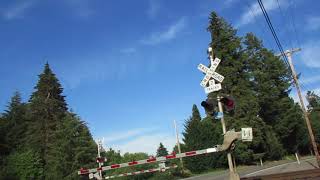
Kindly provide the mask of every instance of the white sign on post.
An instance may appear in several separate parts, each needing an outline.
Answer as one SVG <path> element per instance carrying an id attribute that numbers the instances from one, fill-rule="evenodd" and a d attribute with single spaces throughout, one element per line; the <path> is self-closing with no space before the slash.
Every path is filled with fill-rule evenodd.
<path id="1" fill-rule="evenodd" d="M 242 141 L 252 141 L 253 137 L 252 130 L 252 128 L 241 128 L 241 137 Z"/>
<path id="2" fill-rule="evenodd" d="M 210 60 L 211 64 L 210 68 L 206 67 L 205 65 L 201 64 L 198 65 L 198 69 L 202 72 L 205 73 L 205 77 L 203 79 L 200 84 L 205 90 L 205 91 L 207 94 L 212 92 L 220 90 L 222 88 L 220 83 L 224 80 L 224 76 L 223 76 L 216 72 L 215 71 L 221 61 L 220 59 L 216 58 L 213 61 L 213 59 L 210 55 Z M 219 82 L 221 82 L 217 84 L 215 84 L 215 80 Z M 206 85 L 209 83 L 209 86 Z"/>

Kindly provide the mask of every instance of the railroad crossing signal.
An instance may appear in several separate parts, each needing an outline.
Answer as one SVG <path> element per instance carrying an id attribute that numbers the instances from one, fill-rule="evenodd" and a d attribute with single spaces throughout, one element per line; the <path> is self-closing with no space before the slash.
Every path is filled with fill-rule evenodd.
<path id="1" fill-rule="evenodd" d="M 224 79 L 224 76 L 223 76 L 216 72 L 215 71 L 221 61 L 219 58 L 217 58 L 213 59 L 211 55 L 210 57 L 210 60 L 211 64 L 210 68 L 206 67 L 205 65 L 201 64 L 198 65 L 198 69 L 202 72 L 205 73 L 205 77 L 203 79 L 200 84 L 205 90 L 205 91 L 207 94 L 212 92 L 220 90 L 222 87 L 221 88 L 221 83 Z M 216 84 L 215 81 L 221 82 Z M 208 85 L 209 83 L 209 87 Z"/>
<path id="2" fill-rule="evenodd" d="M 207 114 L 211 116 L 218 116 L 215 118 L 220 119 L 221 119 L 223 115 L 223 112 L 217 112 L 216 108 L 218 104 L 217 100 L 216 99 L 208 98 L 207 97 L 206 101 L 202 101 L 201 104 L 201 106 L 203 106 Z M 227 112 L 233 111 L 235 107 L 235 102 L 234 98 L 230 96 L 225 95 L 220 98 L 219 99 L 219 100 L 222 104 L 224 108 Z"/>

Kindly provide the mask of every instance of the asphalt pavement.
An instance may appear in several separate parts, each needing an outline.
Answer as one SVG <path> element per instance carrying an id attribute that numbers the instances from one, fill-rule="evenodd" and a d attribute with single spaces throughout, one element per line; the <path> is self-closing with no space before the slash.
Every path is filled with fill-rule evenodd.
<path id="1" fill-rule="evenodd" d="M 313 169 L 317 167 L 315 158 L 314 157 L 311 157 L 300 160 L 300 164 L 297 163 L 297 161 L 290 160 L 286 160 L 270 162 L 263 166 L 245 166 L 237 168 L 237 171 L 241 178 L 242 177 L 250 177 L 255 176 L 272 174 L 279 173 L 295 171 L 311 169 Z M 219 171 L 192 177 L 184 179 L 185 180 L 221 180 L 228 179 L 229 171 L 227 170 L 223 170 L 225 171 Z"/>

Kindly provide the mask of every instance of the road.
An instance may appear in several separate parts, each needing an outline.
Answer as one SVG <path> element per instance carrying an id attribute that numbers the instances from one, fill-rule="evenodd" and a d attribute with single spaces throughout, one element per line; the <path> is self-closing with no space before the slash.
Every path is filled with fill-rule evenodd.
<path id="1" fill-rule="evenodd" d="M 315 158 L 310 158 L 310 157 L 307 159 L 301 160 L 300 166 L 296 161 L 281 161 L 269 163 L 269 164 L 262 167 L 260 166 L 247 166 L 239 168 L 238 167 L 238 172 L 241 178 L 242 177 L 249 177 L 254 176 L 271 174 L 287 172 L 294 171 L 310 169 L 314 169 L 316 166 L 316 162 Z M 226 171 L 215 172 L 197 176 L 184 179 L 185 180 L 219 180 L 228 179 L 228 170 L 224 170 Z"/>

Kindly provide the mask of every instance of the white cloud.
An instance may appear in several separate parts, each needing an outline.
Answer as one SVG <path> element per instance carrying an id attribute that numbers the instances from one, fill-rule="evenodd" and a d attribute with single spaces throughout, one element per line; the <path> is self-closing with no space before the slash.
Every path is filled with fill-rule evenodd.
<path id="1" fill-rule="evenodd" d="M 149 0 L 149 6 L 147 10 L 147 14 L 151 19 L 152 17 L 152 19 L 156 17 L 159 12 L 160 8 L 160 5 L 159 0 Z"/>
<path id="2" fill-rule="evenodd" d="M 106 135 L 104 138 L 106 144 L 117 141 L 121 140 L 125 140 L 129 138 L 144 134 L 148 133 L 149 132 L 155 130 L 153 129 L 147 129 L 139 128 L 141 129 L 136 129 L 130 130 L 126 132 L 111 134 Z"/>
<path id="3" fill-rule="evenodd" d="M 19 1 L 21 2 L 17 3 L 10 7 L 6 9 L 2 12 L 2 16 L 7 20 L 11 20 L 21 18 L 23 18 L 26 12 L 32 8 L 34 4 L 34 1 Z"/>
<path id="4" fill-rule="evenodd" d="M 172 151 L 174 146 L 175 146 L 176 142 L 175 136 L 173 132 L 169 132 L 161 131 L 152 127 L 150 128 L 144 127 L 146 128 L 140 128 L 112 134 L 106 135 L 104 138 L 100 137 L 96 137 L 99 139 L 104 139 L 104 145 L 105 149 L 111 148 L 115 150 L 120 150 L 121 154 L 123 154 L 127 152 L 132 153 L 140 152 L 144 152 L 150 155 L 155 155 L 156 151 L 161 141 L 167 149 L 169 153 Z M 180 137 L 180 142 L 182 142 L 181 139 Z"/>
<path id="5" fill-rule="evenodd" d="M 254 1 L 254 3 L 250 5 L 250 8 L 247 8 L 245 12 L 241 15 L 240 19 L 236 25 L 236 27 L 240 27 L 251 23 L 255 21 L 255 16 L 257 17 L 262 15 L 262 11 L 261 10 L 258 2 Z M 277 9 L 278 5 L 276 0 L 270 0 L 266 1 L 262 1 L 264 2 L 264 6 L 267 12 L 269 13 L 274 10 Z M 279 0 L 279 3 L 282 8 L 286 8 L 288 5 L 287 0 Z"/>
<path id="6" fill-rule="evenodd" d="M 91 82 L 100 82 L 111 79 L 121 79 L 125 77 L 130 73 L 135 72 L 136 68 L 138 68 L 138 64 L 131 65 L 131 62 L 118 56 L 101 54 L 97 55 L 85 54 L 81 54 L 83 55 L 74 57 L 73 56 L 61 58 L 59 62 L 53 65 L 56 66 L 57 74 L 62 78 L 59 78 L 63 84 L 66 89 L 73 89 L 77 88 L 82 85 Z M 113 60 L 118 58 L 122 60 L 116 61 Z"/>
<path id="7" fill-rule="evenodd" d="M 186 19 L 184 18 L 182 18 L 167 28 L 165 31 L 157 32 L 152 33 L 148 38 L 142 40 L 141 42 L 144 44 L 151 45 L 155 45 L 164 42 L 169 41 L 175 38 L 179 32 L 180 32 L 185 28 L 186 24 Z"/>
<path id="8" fill-rule="evenodd" d="M 306 29 L 314 31 L 320 29 L 320 16 L 318 17 L 309 17 L 307 20 L 307 22 Z"/>
<path id="9" fill-rule="evenodd" d="M 320 60 L 319 62 L 320 56 L 320 42 L 317 40 L 312 41 L 308 42 L 302 46 L 303 48 L 300 54 L 300 57 L 304 64 L 309 67 L 312 68 L 320 68 Z"/>
<path id="10" fill-rule="evenodd" d="M 127 152 L 133 153 L 138 152 L 144 152 L 150 155 L 155 155 L 156 151 L 159 146 L 160 142 L 164 144 L 170 154 L 175 144 L 175 138 L 173 135 L 169 135 L 164 133 L 150 133 L 152 134 L 148 134 L 141 136 L 140 136 L 132 140 L 122 144 L 118 144 L 111 146 L 113 149 L 120 150 L 121 154 L 123 154 Z"/>

